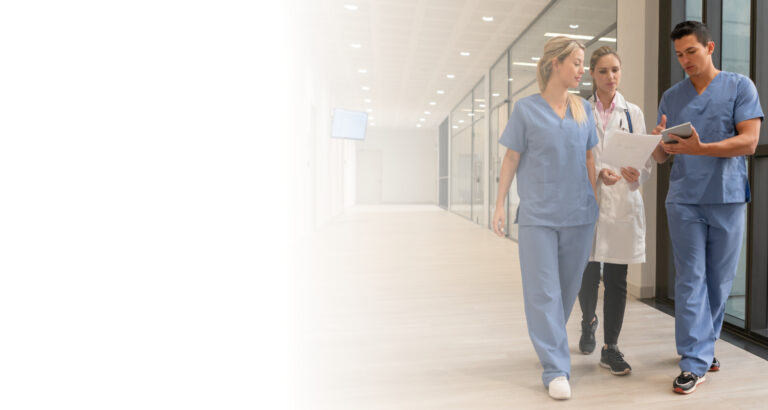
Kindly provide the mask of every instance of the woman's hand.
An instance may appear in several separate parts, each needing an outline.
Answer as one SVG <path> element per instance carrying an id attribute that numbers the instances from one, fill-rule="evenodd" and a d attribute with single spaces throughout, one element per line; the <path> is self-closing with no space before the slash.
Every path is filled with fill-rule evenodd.
<path id="1" fill-rule="evenodd" d="M 636 169 L 632 167 L 624 167 L 622 168 L 621 169 L 621 174 L 625 179 L 628 183 L 634 183 L 638 181 L 639 180 L 640 172 Z"/>
<path id="2" fill-rule="evenodd" d="M 492 222 L 493 231 L 500 237 L 505 237 L 506 217 L 505 206 L 496 206 L 493 217 Z"/>
<path id="3" fill-rule="evenodd" d="M 604 168 L 600 170 L 599 176 L 602 180 L 604 184 L 608 186 L 613 185 L 621 179 L 621 176 L 615 173 L 611 169 Z"/>

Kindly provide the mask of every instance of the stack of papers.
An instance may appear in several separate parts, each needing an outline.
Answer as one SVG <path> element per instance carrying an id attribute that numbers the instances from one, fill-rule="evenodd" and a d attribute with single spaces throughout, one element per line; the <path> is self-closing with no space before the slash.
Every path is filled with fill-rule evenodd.
<path id="1" fill-rule="evenodd" d="M 618 130 L 611 130 L 606 134 L 604 147 L 600 157 L 600 161 L 617 168 L 628 167 L 632 167 L 638 170 L 643 169 L 647 160 L 651 155 L 661 139 L 661 135 L 633 134 Z"/>

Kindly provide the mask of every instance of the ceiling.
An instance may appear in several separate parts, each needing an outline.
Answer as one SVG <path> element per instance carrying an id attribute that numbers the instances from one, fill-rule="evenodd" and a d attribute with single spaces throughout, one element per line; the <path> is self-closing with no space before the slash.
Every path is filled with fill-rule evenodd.
<path id="1" fill-rule="evenodd" d="M 312 64 L 323 64 L 327 73 L 330 106 L 362 111 L 371 109 L 369 125 L 377 127 L 414 129 L 418 123 L 425 128 L 435 128 L 476 84 L 510 44 L 547 4 L 549 0 L 319 0 L 304 7 L 303 12 L 310 14 L 314 25 L 314 49 L 318 51 Z M 356 10 L 347 10 L 346 5 L 357 6 Z M 482 17 L 493 17 L 493 21 L 487 23 Z M 469 52 L 470 56 L 462 56 L 459 52 Z M 455 75 L 453 79 L 446 78 L 449 73 Z"/>

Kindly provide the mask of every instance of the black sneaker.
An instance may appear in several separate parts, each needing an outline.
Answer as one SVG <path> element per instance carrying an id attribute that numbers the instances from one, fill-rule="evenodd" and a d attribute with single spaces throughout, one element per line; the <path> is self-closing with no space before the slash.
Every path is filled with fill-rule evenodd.
<path id="1" fill-rule="evenodd" d="M 605 348 L 601 349 L 601 355 L 600 366 L 609 369 L 613 375 L 628 375 L 631 371 L 631 366 L 623 359 L 624 355 L 618 349 L 617 345 L 609 345 Z"/>
<path id="2" fill-rule="evenodd" d="M 681 374 L 674 380 L 673 385 L 673 389 L 676 393 L 687 394 L 694 392 L 697 386 L 705 381 L 705 376 L 700 377 L 690 372 L 681 372 Z"/>
<path id="3" fill-rule="evenodd" d="M 596 315 L 592 323 L 586 323 L 582 320 L 582 334 L 579 343 L 579 350 L 584 354 L 591 354 L 594 350 L 596 346 L 595 336 L 595 332 L 598 326 L 598 320 Z"/>
<path id="4" fill-rule="evenodd" d="M 720 367 L 720 363 L 715 356 L 714 358 L 713 356 L 713 361 L 708 370 L 710 372 L 715 372 L 719 371 Z"/>

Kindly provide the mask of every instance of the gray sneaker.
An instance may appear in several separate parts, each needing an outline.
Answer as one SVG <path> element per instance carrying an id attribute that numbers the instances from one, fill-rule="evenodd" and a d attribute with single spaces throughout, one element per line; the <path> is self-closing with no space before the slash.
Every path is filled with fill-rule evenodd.
<path id="1" fill-rule="evenodd" d="M 608 345 L 607 348 L 601 349 L 601 355 L 600 366 L 609 369 L 613 375 L 628 375 L 631 371 L 631 366 L 623 359 L 624 355 L 618 349 L 617 345 Z"/>

